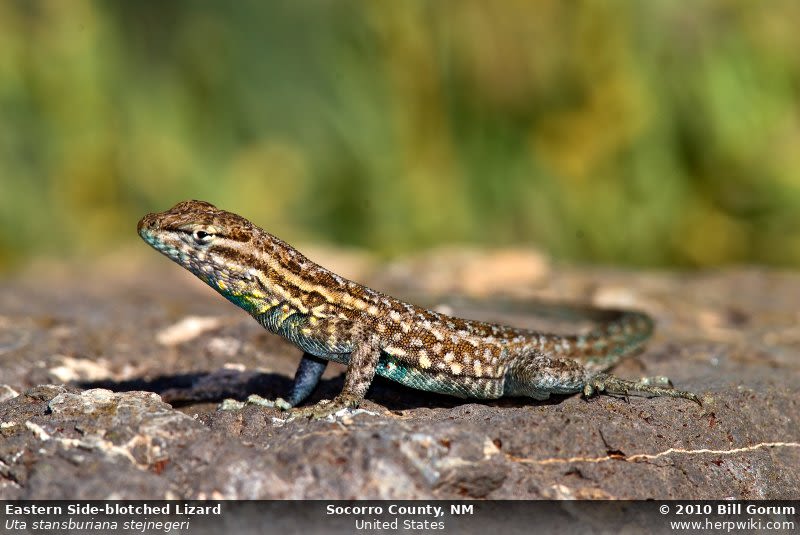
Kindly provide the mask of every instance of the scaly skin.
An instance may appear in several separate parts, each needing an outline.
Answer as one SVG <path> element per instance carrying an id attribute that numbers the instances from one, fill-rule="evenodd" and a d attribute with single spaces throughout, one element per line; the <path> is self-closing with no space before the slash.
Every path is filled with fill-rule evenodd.
<path id="1" fill-rule="evenodd" d="M 291 246 L 239 216 L 202 201 L 186 201 L 165 212 L 145 216 L 138 224 L 138 233 L 147 243 L 190 271 L 258 321 L 264 328 L 289 340 L 304 351 L 288 404 L 293 407 L 304 400 L 316 385 L 329 360 L 348 364 L 343 391 L 331 402 L 324 402 L 300 411 L 305 416 L 320 417 L 360 404 L 376 373 L 410 387 L 467 398 L 495 399 L 504 396 L 526 396 L 541 400 L 553 394 L 592 393 L 680 397 L 700 402 L 694 394 L 656 385 L 649 381 L 631 382 L 603 373 L 621 358 L 638 350 L 652 333 L 652 320 L 639 312 L 590 309 L 589 314 L 600 320 L 598 328 L 584 335 L 556 335 L 483 322 L 455 318 L 401 301 L 341 277 L 309 260 Z"/>

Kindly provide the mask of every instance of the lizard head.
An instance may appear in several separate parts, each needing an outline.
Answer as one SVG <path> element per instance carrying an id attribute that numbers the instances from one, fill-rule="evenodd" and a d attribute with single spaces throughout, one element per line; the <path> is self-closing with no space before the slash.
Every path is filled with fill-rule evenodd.
<path id="1" fill-rule="evenodd" d="M 210 251 L 221 248 L 224 242 L 234 241 L 241 243 L 249 242 L 253 235 L 253 224 L 236 214 L 217 209 L 212 203 L 194 200 L 181 202 L 164 212 L 147 214 L 139 222 L 137 228 L 139 235 L 149 244 L 193 272 L 192 265 L 185 262 L 199 259 L 203 262 Z"/>
<path id="2" fill-rule="evenodd" d="M 137 228 L 139 235 L 151 246 L 188 270 L 238 305 L 245 306 L 241 301 L 253 277 L 245 260 L 252 249 L 254 240 L 266 234 L 241 216 L 219 209 L 207 202 L 194 200 L 178 203 L 167 211 L 148 214 L 139 221 Z"/>

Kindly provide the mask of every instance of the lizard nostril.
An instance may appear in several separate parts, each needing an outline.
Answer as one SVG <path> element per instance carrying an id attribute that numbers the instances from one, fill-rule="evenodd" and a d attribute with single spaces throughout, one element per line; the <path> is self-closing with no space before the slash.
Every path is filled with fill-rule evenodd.
<path id="1" fill-rule="evenodd" d="M 141 233 L 144 229 L 151 230 L 156 227 L 156 219 L 150 216 L 152 215 L 148 215 L 140 220 L 137 226 L 137 230 Z"/>

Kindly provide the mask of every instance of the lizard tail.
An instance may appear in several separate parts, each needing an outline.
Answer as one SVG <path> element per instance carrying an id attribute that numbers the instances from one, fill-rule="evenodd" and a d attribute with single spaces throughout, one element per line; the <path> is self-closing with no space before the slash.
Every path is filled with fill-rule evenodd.
<path id="1" fill-rule="evenodd" d="M 601 317 L 591 318 L 598 320 L 599 325 L 587 333 L 565 337 L 557 337 L 562 339 L 566 338 L 567 343 L 558 344 L 558 340 L 553 340 L 557 345 L 561 345 L 559 356 L 576 359 L 582 362 L 586 368 L 592 371 L 603 371 L 612 367 L 622 358 L 638 351 L 652 335 L 654 330 L 654 323 L 651 317 L 642 312 L 600 309 L 595 309 L 592 315 Z"/>

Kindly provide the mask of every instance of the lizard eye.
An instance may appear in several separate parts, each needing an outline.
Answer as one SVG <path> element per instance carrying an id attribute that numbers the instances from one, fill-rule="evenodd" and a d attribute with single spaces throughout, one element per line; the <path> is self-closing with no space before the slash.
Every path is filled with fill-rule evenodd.
<path id="1" fill-rule="evenodd" d="M 192 234 L 193 239 L 197 244 L 204 245 L 209 243 L 213 237 L 213 234 L 207 232 L 202 230 L 195 230 Z"/>

